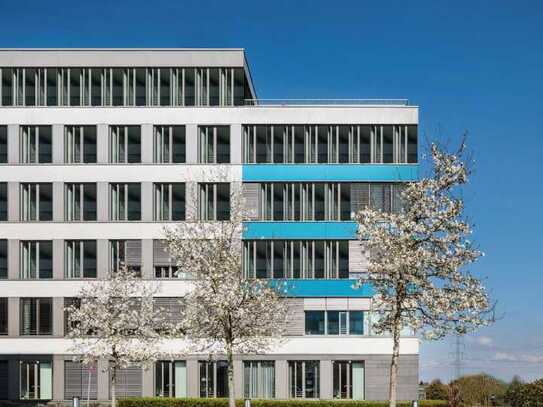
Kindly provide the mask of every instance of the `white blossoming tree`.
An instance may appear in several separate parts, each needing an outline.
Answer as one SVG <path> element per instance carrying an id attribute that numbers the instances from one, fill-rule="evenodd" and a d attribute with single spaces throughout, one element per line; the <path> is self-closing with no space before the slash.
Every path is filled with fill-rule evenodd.
<path id="1" fill-rule="evenodd" d="M 146 369 L 160 356 L 159 347 L 166 326 L 163 317 L 164 311 L 155 306 L 154 298 L 160 287 L 156 284 L 142 281 L 135 272 L 126 267 L 121 267 L 118 271 L 110 273 L 109 279 L 88 283 L 79 290 L 75 303 L 65 308 L 68 318 L 68 329 L 67 336 L 72 339 L 71 353 L 85 365 L 94 365 L 101 359 L 106 360 L 107 364 L 104 369 L 110 375 L 112 406 L 116 406 L 116 387 L 118 370 L 136 363 Z"/>
<path id="2" fill-rule="evenodd" d="M 429 176 L 408 184 L 401 193 L 402 209 L 399 213 L 387 213 L 369 208 L 357 213 L 358 233 L 362 248 L 370 253 L 367 273 L 359 280 L 358 284 L 370 283 L 375 290 L 374 305 L 376 316 L 373 326 L 374 332 L 391 334 L 393 339 L 389 394 L 391 407 L 396 406 L 400 332 L 402 328 L 412 328 L 429 339 L 441 339 L 448 333 L 464 334 L 493 321 L 493 307 L 481 282 L 466 270 L 466 266 L 476 261 L 482 254 L 467 238 L 471 233 L 471 226 L 463 217 L 464 202 L 457 190 L 467 182 L 470 172 L 465 159 L 465 146 L 463 142 L 458 151 L 452 154 L 445 152 L 433 144 L 431 148 L 431 170 Z"/>
<path id="3" fill-rule="evenodd" d="M 230 220 L 217 222 L 201 221 L 183 223 L 172 229 L 166 229 L 165 233 L 170 255 L 176 259 L 179 273 L 190 274 L 193 279 L 193 287 L 184 299 L 181 329 L 185 334 L 189 344 L 187 351 L 208 354 L 212 357 L 226 356 L 227 366 L 229 406 L 235 407 L 233 364 L 234 355 L 261 353 L 279 342 L 284 330 L 287 311 L 286 302 L 281 299 L 280 288 L 263 280 L 245 279 L 242 272 L 242 243 L 241 236 L 244 218 L 243 201 L 240 191 L 233 191 L 230 195 Z"/>

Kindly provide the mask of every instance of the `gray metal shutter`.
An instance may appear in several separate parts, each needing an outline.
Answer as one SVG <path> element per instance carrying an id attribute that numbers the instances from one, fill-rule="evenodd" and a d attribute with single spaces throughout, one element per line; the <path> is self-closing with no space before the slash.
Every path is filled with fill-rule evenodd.
<path id="1" fill-rule="evenodd" d="M 90 369 L 77 362 L 69 361 L 65 361 L 64 378 L 64 399 L 69 400 L 76 396 L 81 398 L 83 400 L 89 398 L 93 400 L 97 400 L 97 372 L 96 368 Z"/>
<path id="2" fill-rule="evenodd" d="M 286 326 L 286 336 L 303 336 L 304 334 L 305 319 L 304 306 L 304 298 L 290 298 L 286 299 L 288 306 L 288 316 Z"/>
<path id="3" fill-rule="evenodd" d="M 258 220 L 259 195 L 260 187 L 260 183 L 244 183 L 242 188 L 242 192 L 245 203 L 245 209 L 247 212 L 247 216 L 252 220 Z"/>
<path id="4" fill-rule="evenodd" d="M 367 272 L 368 262 L 368 253 L 367 249 L 364 244 L 357 240 L 349 241 L 349 278 L 352 279 L 358 278 L 361 274 Z"/>
<path id="5" fill-rule="evenodd" d="M 171 258 L 167 250 L 167 245 L 165 240 L 161 240 L 155 239 L 153 242 L 153 264 L 156 266 L 167 266 L 171 264 L 176 264 Z"/>
<path id="6" fill-rule="evenodd" d="M 368 207 L 369 203 L 369 183 L 351 183 L 351 212 L 354 214 Z"/>
<path id="7" fill-rule="evenodd" d="M 8 398 L 9 381 L 8 366 L 8 361 L 0 361 L 0 400 L 7 400 Z"/>
<path id="8" fill-rule="evenodd" d="M 142 245 L 141 240 L 126 240 L 125 245 L 125 262 L 127 266 L 141 266 L 141 261 Z"/>
<path id="9" fill-rule="evenodd" d="M 160 308 L 164 311 L 165 315 L 163 315 L 167 322 L 173 323 L 177 323 L 181 322 L 181 313 L 182 307 L 181 298 L 171 297 L 159 297 L 155 299 L 155 304 L 157 308 Z"/>
<path id="10" fill-rule="evenodd" d="M 392 211 L 395 213 L 400 213 L 402 210 L 402 203 L 401 194 L 404 189 L 405 189 L 405 185 L 399 184 L 396 184 L 392 185 Z"/>
<path id="11" fill-rule="evenodd" d="M 142 393 L 142 369 L 138 366 L 133 366 L 117 370 L 117 379 L 116 394 L 118 398 L 127 397 L 141 397 Z M 110 382 L 110 398 L 111 396 L 111 380 Z"/>

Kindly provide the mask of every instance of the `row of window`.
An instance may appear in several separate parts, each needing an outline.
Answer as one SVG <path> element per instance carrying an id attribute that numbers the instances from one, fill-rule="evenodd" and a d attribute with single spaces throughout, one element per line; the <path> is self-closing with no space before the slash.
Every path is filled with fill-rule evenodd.
<path id="1" fill-rule="evenodd" d="M 198 68 L 176 67 L 146 68 L 78 68 L 74 67 L 66 68 L 7 68 L 0 68 L 0 106 L 221 106 L 244 105 L 244 99 L 252 98 L 243 68 Z"/>
<path id="2" fill-rule="evenodd" d="M 255 126 L 243 126 L 243 163 L 417 163 L 417 126 L 395 125 L 378 126 L 370 125 L 333 125 Z M 53 144 L 52 125 L 22 125 L 19 131 L 19 163 L 51 163 L 53 159 Z M 96 126 L 66 125 L 64 129 L 64 163 L 97 163 L 98 144 L 104 142 L 98 139 Z M 141 163 L 141 125 L 109 125 L 108 163 Z M 185 126 L 158 125 L 153 127 L 153 163 L 186 163 L 186 141 Z M 198 126 L 198 163 L 230 163 L 230 126 Z M 7 126 L 0 126 L 0 162 L 7 162 L 8 148 Z"/>
<path id="3" fill-rule="evenodd" d="M 349 241 L 343 240 L 245 240 L 243 244 L 243 273 L 246 278 L 291 279 L 340 279 L 349 278 Z M 53 279 L 53 240 L 27 240 L 19 242 L 19 275 L 21 279 Z M 64 240 L 64 278 L 70 279 L 97 278 L 97 240 Z M 137 272 L 141 272 L 142 258 L 142 240 L 109 240 L 109 271 L 118 270 L 121 265 L 126 265 Z M 190 274 L 178 272 L 175 260 L 169 256 L 165 242 L 161 240 L 153 240 L 153 266 L 155 278 L 171 278 L 191 279 Z M 8 240 L 0 240 L 0 279 L 6 279 L 8 275 Z"/>
<path id="4" fill-rule="evenodd" d="M 20 400 L 47 400 L 52 398 L 52 388 L 53 368 L 51 360 L 23 360 L 19 362 Z M 350 360 L 333 360 L 332 365 L 332 397 L 338 399 L 364 399 L 364 361 Z M 245 398 L 262 399 L 276 398 L 275 384 L 276 376 L 275 361 L 256 360 L 243 362 L 243 390 Z M 288 390 L 290 398 L 319 398 L 321 394 L 320 389 L 320 360 L 294 360 L 288 362 Z M 154 394 L 158 397 L 173 397 L 178 398 L 187 397 L 187 361 L 156 361 L 154 371 Z M 98 369 L 94 367 L 87 367 L 77 362 L 64 361 L 64 400 L 70 400 L 74 397 L 96 400 L 98 395 Z M 200 398 L 219 397 L 228 397 L 227 365 L 226 361 L 198 361 L 198 374 L 199 394 Z M 142 395 L 143 382 L 141 369 L 136 366 L 120 369 L 118 373 L 116 393 L 118 397 L 137 397 Z M 0 390 L 0 398 L 7 399 L 8 378 L 8 361 L 0 361 L 0 378 L 2 386 Z"/>
<path id="5" fill-rule="evenodd" d="M 248 125 L 243 127 L 243 163 L 416 163 L 418 159 L 418 152 L 417 125 Z"/>
<path id="6" fill-rule="evenodd" d="M 358 211 L 368 207 L 386 212 L 399 212 L 402 208 L 401 198 L 402 184 L 380 183 L 246 183 L 244 186 L 248 216 L 253 220 L 270 221 L 350 221 Z M 97 202 L 99 198 L 96 183 L 64 183 L 64 221 L 97 221 Z M 186 199 L 187 195 L 185 183 L 153 183 L 153 221 L 186 221 Z M 53 183 L 20 183 L 20 221 L 53 221 Z M 142 200 L 140 183 L 109 183 L 109 221 L 142 221 Z M 196 195 L 199 220 L 228 220 L 230 216 L 230 183 L 197 183 Z M 7 221 L 9 204 L 7 183 L 0 183 L 0 221 Z"/>
<path id="7" fill-rule="evenodd" d="M 64 221 L 97 221 L 97 202 L 99 198 L 96 183 L 65 183 L 64 188 Z M 20 183 L 20 221 L 53 221 L 53 183 Z M 184 183 L 153 183 L 153 221 L 181 221 L 186 219 L 186 191 Z M 142 220 L 141 183 L 109 183 L 109 221 L 138 221 Z M 199 183 L 197 187 L 198 211 L 198 219 L 205 221 L 215 221 L 228 220 L 230 216 L 230 183 Z M 8 221 L 8 192 L 7 183 L 0 183 L 0 221 Z"/>

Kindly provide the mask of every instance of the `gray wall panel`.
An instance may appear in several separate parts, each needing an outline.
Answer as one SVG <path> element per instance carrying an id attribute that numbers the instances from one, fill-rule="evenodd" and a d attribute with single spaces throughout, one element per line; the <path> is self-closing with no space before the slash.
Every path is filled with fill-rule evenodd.
<path id="1" fill-rule="evenodd" d="M 19 125 L 15 124 L 8 124 L 7 128 L 8 134 L 8 164 L 15 164 L 19 163 L 19 142 L 20 138 L 19 133 Z"/>

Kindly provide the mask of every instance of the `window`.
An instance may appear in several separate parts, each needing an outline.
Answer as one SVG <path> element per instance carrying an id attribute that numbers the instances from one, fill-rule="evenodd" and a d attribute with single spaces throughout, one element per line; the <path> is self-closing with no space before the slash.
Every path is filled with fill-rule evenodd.
<path id="1" fill-rule="evenodd" d="M 0 279 L 7 279 L 8 277 L 8 243 L 7 239 L 0 239 Z"/>
<path id="2" fill-rule="evenodd" d="M 96 245 L 96 241 L 92 240 L 73 240 L 65 242 L 65 277 L 70 279 L 89 278 L 96 278 L 97 274 L 97 267 L 96 256 L 97 250 Z"/>
<path id="3" fill-rule="evenodd" d="M 305 335 L 363 335 L 364 331 L 363 327 L 364 323 L 363 318 L 363 311 L 344 311 L 329 310 L 325 311 L 305 311 Z"/>
<path id="4" fill-rule="evenodd" d="M 143 379 L 142 370 L 140 366 L 133 365 L 128 367 L 117 369 L 117 377 L 116 396 L 120 398 L 133 397 L 141 397 L 142 393 Z M 111 397 L 111 380 L 109 380 L 110 388 L 110 399 Z M 111 374 L 111 371 L 108 373 Z"/>
<path id="5" fill-rule="evenodd" d="M 261 183 L 258 207 L 258 220 L 289 221 L 293 220 L 302 221 L 335 220 L 351 220 L 350 202 L 351 188 L 349 183 Z"/>
<path id="6" fill-rule="evenodd" d="M 96 126 L 89 126 L 72 125 L 64 127 L 64 143 L 65 163 L 97 163 L 97 135 Z"/>
<path id="7" fill-rule="evenodd" d="M 7 221 L 8 219 L 8 188 L 7 183 L 3 182 L 5 183 L 0 183 L 0 221 Z"/>
<path id="8" fill-rule="evenodd" d="M 199 219 L 207 221 L 221 221 L 230 219 L 230 185 L 227 183 L 200 183 L 198 192 L 199 196 Z"/>
<path id="9" fill-rule="evenodd" d="M 75 397 L 79 397 L 81 400 L 86 399 L 97 400 L 97 366 L 85 366 L 79 362 L 69 361 L 68 360 L 64 362 L 64 400 L 71 400 Z"/>
<path id="10" fill-rule="evenodd" d="M 49 279 L 53 277 L 53 262 L 52 241 L 21 241 L 20 263 L 21 277 L 23 279 Z"/>
<path id="11" fill-rule="evenodd" d="M 244 397 L 254 399 L 268 399 L 275 398 L 275 365 L 274 361 L 243 361 L 244 371 Z"/>
<path id="12" fill-rule="evenodd" d="M 204 398 L 223 397 L 228 397 L 228 386 L 227 365 L 227 361 L 199 361 L 199 389 L 200 397 Z"/>
<path id="13" fill-rule="evenodd" d="M 418 144 L 417 125 L 411 125 L 407 127 L 407 163 L 418 163 Z"/>
<path id="14" fill-rule="evenodd" d="M 230 126 L 199 126 L 199 162 L 208 164 L 217 163 L 230 163 Z"/>
<path id="15" fill-rule="evenodd" d="M 132 270 L 139 273 L 141 268 L 141 253 L 142 251 L 141 240 L 110 240 L 110 257 L 111 261 L 110 266 L 110 271 L 117 271 L 124 265 L 128 267 Z"/>
<path id="16" fill-rule="evenodd" d="M 154 126 L 154 149 L 153 153 L 154 163 L 186 163 L 186 149 L 185 126 Z"/>
<path id="17" fill-rule="evenodd" d="M 172 397 L 181 398 L 187 396 L 187 380 L 186 361 L 160 361 L 155 363 L 155 397 Z"/>
<path id="18" fill-rule="evenodd" d="M 360 400 L 364 399 L 364 362 L 360 361 L 332 361 L 333 379 L 333 399 L 351 399 Z"/>
<path id="19" fill-rule="evenodd" d="M 21 184 L 21 221 L 51 221 L 53 218 L 53 202 L 52 183 L 30 183 L 26 184 Z"/>
<path id="20" fill-rule="evenodd" d="M 8 161 L 8 143 L 7 126 L 0 126 L 0 163 L 7 163 Z"/>
<path id="21" fill-rule="evenodd" d="M 80 183 L 75 184 L 65 184 L 65 221 L 95 221 L 97 218 L 97 191 L 96 184 L 92 183 Z"/>
<path id="22" fill-rule="evenodd" d="M 290 398 L 320 398 L 320 361 L 289 361 L 288 363 L 289 371 L 288 382 Z"/>
<path id="23" fill-rule="evenodd" d="M 20 399 L 29 400 L 47 400 L 52 399 L 52 363 L 49 361 L 28 361 L 20 361 Z"/>
<path id="24" fill-rule="evenodd" d="M 20 126 L 20 163 L 52 163 L 52 131 L 51 126 Z"/>
<path id="25" fill-rule="evenodd" d="M 176 264 L 176 260 L 171 257 L 168 250 L 167 243 L 165 240 L 153 240 L 153 262 L 155 278 L 165 279 L 184 278 L 189 278 L 187 274 L 178 273 L 178 268 Z"/>
<path id="26" fill-rule="evenodd" d="M 8 298 L 4 297 L 5 298 L 0 298 L 0 335 L 7 335 L 8 333 Z"/>
<path id="27" fill-rule="evenodd" d="M 115 126 L 110 126 L 110 163 L 141 163 L 141 130 L 140 126 L 126 126 L 119 125 Z"/>
<path id="28" fill-rule="evenodd" d="M 402 184 L 380 183 L 351 183 L 351 212 L 356 213 L 368 207 L 377 210 L 385 212 L 391 212 L 398 213 L 402 211 L 403 207 L 401 197 L 401 193 L 406 186 Z"/>
<path id="29" fill-rule="evenodd" d="M 170 221 L 185 220 L 185 183 L 154 183 L 154 220 L 161 221 Z"/>
<path id="30" fill-rule="evenodd" d="M 301 279 L 336 279 L 349 277 L 349 256 L 348 241 L 333 241 L 317 240 L 313 241 L 295 240 L 244 240 L 243 268 L 246 278 L 278 278 Z"/>
<path id="31" fill-rule="evenodd" d="M 52 298 L 20 298 L 20 311 L 21 315 L 20 334 L 22 335 L 51 335 L 53 322 L 52 315 Z"/>
<path id="32" fill-rule="evenodd" d="M 110 220 L 117 221 L 128 221 L 141 220 L 141 187 L 139 183 L 117 183 L 113 184 L 110 184 Z"/>

